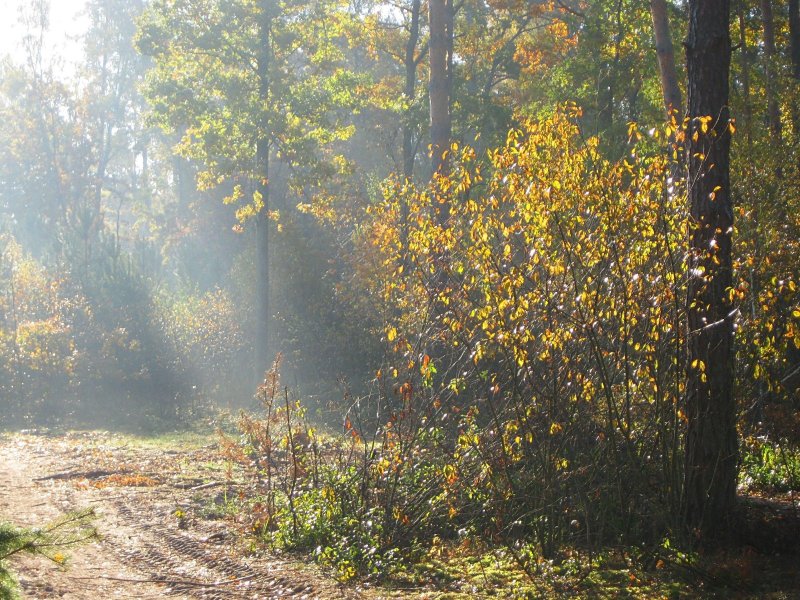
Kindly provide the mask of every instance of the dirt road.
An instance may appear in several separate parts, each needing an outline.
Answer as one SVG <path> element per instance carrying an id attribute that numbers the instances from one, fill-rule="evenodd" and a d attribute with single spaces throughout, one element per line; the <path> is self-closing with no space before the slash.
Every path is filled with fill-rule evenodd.
<path id="1" fill-rule="evenodd" d="M 100 540 L 72 549 L 67 570 L 38 557 L 16 557 L 11 565 L 18 577 L 24 597 L 78 600 L 125 598 L 181 598 L 228 599 L 263 598 L 311 599 L 357 598 L 358 594 L 337 584 L 312 568 L 279 558 L 245 557 L 240 542 L 215 506 L 223 507 L 228 490 L 197 477 L 213 451 L 206 449 L 184 451 L 131 447 L 121 438 L 105 434 L 77 433 L 64 436 L 21 434 L 0 438 L 0 519 L 26 526 L 40 526 L 68 511 L 91 506 L 96 510 Z"/>

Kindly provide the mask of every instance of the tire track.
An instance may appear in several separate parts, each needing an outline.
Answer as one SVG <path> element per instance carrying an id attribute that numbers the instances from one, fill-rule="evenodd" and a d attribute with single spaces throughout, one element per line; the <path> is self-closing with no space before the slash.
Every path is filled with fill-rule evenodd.
<path id="1" fill-rule="evenodd" d="M 56 515 L 64 511 L 88 505 L 95 507 L 99 516 L 97 526 L 103 539 L 92 546 L 75 549 L 71 570 L 61 575 L 25 567 L 24 576 L 32 580 L 23 586 L 34 598 L 57 598 L 85 600 L 107 597 L 155 598 L 164 597 L 211 600 L 285 599 L 290 600 L 327 600 L 360 598 L 359 593 L 277 557 L 245 558 L 237 549 L 224 524 L 200 518 L 181 520 L 175 517 L 176 506 L 190 506 L 198 499 L 196 494 L 163 482 L 179 473 L 167 468 L 161 474 L 161 483 L 153 487 L 95 486 L 93 481 L 81 477 L 87 463 L 96 468 L 98 447 L 102 449 L 102 467 L 130 467 L 130 458 L 157 461 L 161 450 L 131 452 L 110 446 L 108 437 L 97 436 L 90 444 L 76 443 L 71 436 L 51 438 L 17 435 L 11 440 L 0 440 L 0 459 L 13 466 L 13 472 L 4 474 L 5 482 L 0 482 L 0 501 L 12 515 L 15 511 L 26 514 L 28 521 L 39 522 L 42 514 Z M 53 474 L 64 473 L 67 466 L 67 476 L 54 478 Z M 40 506 L 35 514 L 29 507 L 33 504 Z M 72 471 L 78 475 L 73 480 L 68 476 Z M 54 585 L 53 580 L 65 585 Z"/>
<path id="2" fill-rule="evenodd" d="M 168 497 L 174 490 L 163 486 L 142 491 L 135 490 L 115 497 L 107 503 L 107 509 L 116 514 L 116 518 L 125 524 L 124 530 L 136 530 L 137 539 L 131 548 L 124 550 L 124 558 L 136 565 L 137 569 L 170 584 L 168 593 L 204 599 L 276 599 L 299 600 L 347 598 L 355 597 L 354 593 L 346 593 L 339 585 L 328 582 L 322 588 L 308 581 L 308 575 L 296 571 L 286 562 L 274 559 L 252 564 L 241 557 L 231 556 L 232 548 L 226 544 L 211 544 L 204 540 L 220 530 L 209 531 L 204 520 L 194 520 L 186 531 L 178 528 L 173 512 L 177 499 Z M 124 548 L 124 540 L 120 540 L 116 547 Z"/>

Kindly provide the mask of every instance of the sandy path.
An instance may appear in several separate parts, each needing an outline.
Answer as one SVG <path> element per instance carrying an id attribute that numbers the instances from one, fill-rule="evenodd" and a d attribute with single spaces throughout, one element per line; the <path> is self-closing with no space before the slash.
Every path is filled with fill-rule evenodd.
<path id="1" fill-rule="evenodd" d="M 163 598 L 165 594 L 164 586 L 151 583 L 136 583 L 107 579 L 103 577 L 132 580 L 146 578 L 121 560 L 112 545 L 112 538 L 107 537 L 71 551 L 69 570 L 65 572 L 55 565 L 43 559 L 26 556 L 15 558 L 12 564 L 17 575 L 24 595 L 31 598 L 87 599 L 92 598 Z M 45 450 L 41 440 L 19 438 L 0 446 L 0 514 L 4 520 L 10 520 L 22 526 L 40 526 L 55 519 L 64 512 L 91 505 L 86 502 L 90 498 L 81 498 L 73 486 L 64 481 L 53 480 L 37 482 L 33 480 L 51 474 L 55 466 L 52 455 Z M 100 517 L 97 524 L 101 531 L 110 531 L 113 520 L 106 510 L 98 506 Z"/>
<path id="2" fill-rule="evenodd" d="M 72 550 L 67 572 L 42 558 L 15 557 L 11 565 L 19 579 L 24 598 L 84 600 L 108 598 L 197 598 L 214 599 L 265 598 L 325 599 L 357 597 L 354 592 L 343 588 L 312 570 L 279 558 L 243 559 L 224 521 L 211 519 L 177 519 L 174 512 L 197 501 L 198 492 L 180 484 L 185 466 L 198 458 L 177 452 L 134 450 L 116 446 L 111 438 L 95 434 L 76 434 L 62 437 L 15 435 L 0 440 L 0 520 L 10 520 L 20 525 L 40 526 L 70 510 L 93 506 L 99 515 L 96 524 L 102 539 Z M 107 486 L 85 475 L 97 469 L 153 478 L 158 484 L 151 487 Z M 212 488 L 202 493 L 220 493 Z"/>

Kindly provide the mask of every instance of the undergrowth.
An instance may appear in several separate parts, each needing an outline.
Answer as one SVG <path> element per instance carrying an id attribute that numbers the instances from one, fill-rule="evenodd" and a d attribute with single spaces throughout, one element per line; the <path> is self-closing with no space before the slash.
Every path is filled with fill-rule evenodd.
<path id="1" fill-rule="evenodd" d="M 800 448 L 794 447 L 785 440 L 778 442 L 773 441 L 765 437 L 750 437 L 745 440 L 741 450 L 741 462 L 740 481 L 748 489 L 778 493 L 790 491 L 800 491 Z"/>
<path id="2" fill-rule="evenodd" d="M 390 579 L 420 563 L 439 539 L 445 546 L 471 538 L 504 555 L 532 583 L 540 579 L 542 564 L 559 564 L 572 549 L 598 553 L 610 548 L 637 548 L 637 553 L 664 561 L 664 538 L 691 550 L 700 540 L 687 521 L 686 432 L 692 417 L 687 400 L 687 308 L 683 301 L 698 274 L 687 272 L 683 251 L 689 221 L 685 199 L 672 191 L 675 165 L 643 137 L 618 163 L 604 160 L 597 140 L 583 137 L 576 106 L 509 133 L 505 144 L 481 157 L 471 148 L 454 148 L 450 175 L 419 188 L 400 181 L 386 181 L 354 248 L 364 293 L 382 303 L 386 352 L 367 395 L 343 401 L 343 439 L 325 440 L 309 422 L 305 407 L 279 382 L 277 363 L 258 392 L 262 414 L 240 416 L 240 440 L 227 440 L 225 453 L 249 473 L 259 502 L 251 510 L 253 531 L 273 547 L 308 552 L 335 568 L 340 579 Z M 762 445 L 743 458 L 754 479 L 773 486 L 797 476 L 785 448 Z M 746 329 L 751 339 L 741 363 L 751 366 L 752 378 L 772 376 L 760 366 L 770 354 L 756 330 Z M 796 285 L 788 278 L 774 281 L 783 306 L 794 306 Z M 731 290 L 731 303 L 745 302 L 746 285 Z M 695 360 L 688 368 L 702 381 L 707 365 Z M 442 203 L 449 205 L 446 223 L 436 215 Z"/>
<path id="3" fill-rule="evenodd" d="M 344 437 L 322 436 L 308 421 L 302 404 L 279 384 L 278 361 L 258 391 L 264 412 L 258 416 L 241 414 L 239 438 L 223 434 L 221 448 L 230 472 L 243 472 L 251 484 L 251 493 L 228 499 L 238 505 L 239 517 L 246 516 L 250 532 L 272 548 L 311 554 L 321 563 L 334 569 L 338 579 L 416 584 L 426 580 L 452 587 L 463 585 L 520 590 L 523 598 L 545 572 L 573 574 L 562 564 L 590 565 L 597 559 L 590 552 L 577 550 L 545 556 L 540 545 L 526 541 L 524 527 L 501 529 L 502 520 L 483 486 L 480 470 L 482 463 L 468 443 L 450 449 L 444 442 L 443 427 L 410 409 L 389 412 L 389 426 L 377 426 L 369 439 L 360 432 L 369 430 L 363 414 L 374 414 L 376 407 L 353 402 L 344 425 Z M 494 576 L 486 578 L 483 556 L 490 556 L 499 565 Z M 580 548 L 578 535 L 570 547 Z M 447 561 L 457 568 L 444 568 Z"/>
<path id="4" fill-rule="evenodd" d="M 249 485 L 225 497 L 224 507 L 214 506 L 246 526 L 254 540 L 273 549 L 311 556 L 341 579 L 387 590 L 436 590 L 440 598 L 457 599 L 473 597 L 531 598 L 570 595 L 616 598 L 679 598 L 700 591 L 721 597 L 731 591 L 773 589 L 781 578 L 765 583 L 758 574 L 770 568 L 763 557 L 732 549 L 726 554 L 709 558 L 686 552 L 681 541 L 663 536 L 631 543 L 622 538 L 623 527 L 609 520 L 621 541 L 597 543 L 586 537 L 581 514 L 571 504 L 577 498 L 566 496 L 561 506 L 562 514 L 574 515 L 556 551 L 547 553 L 521 520 L 512 523 L 502 511 L 526 500 L 506 497 L 507 505 L 496 504 L 484 446 L 474 440 L 478 426 L 464 427 L 455 446 L 446 443 L 446 425 L 429 413 L 422 415 L 406 403 L 387 409 L 381 402 L 391 402 L 392 398 L 350 400 L 342 435 L 321 434 L 309 421 L 303 404 L 280 384 L 277 361 L 259 389 L 262 413 L 239 415 L 238 435 L 222 434 L 221 448 L 228 480 L 245 478 Z M 797 454 L 763 439 L 749 439 L 743 449 L 743 472 L 751 485 L 790 490 L 796 483 Z M 457 422 L 468 425 L 471 418 L 465 415 Z M 373 415 L 387 417 L 383 425 Z M 595 503 L 611 502 L 595 497 Z"/>

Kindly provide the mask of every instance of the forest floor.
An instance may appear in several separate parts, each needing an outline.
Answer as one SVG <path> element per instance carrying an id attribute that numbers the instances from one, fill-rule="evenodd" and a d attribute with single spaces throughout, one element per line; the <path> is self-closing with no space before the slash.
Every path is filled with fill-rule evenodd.
<path id="1" fill-rule="evenodd" d="M 214 447 L 180 443 L 173 449 L 166 445 L 151 445 L 111 434 L 90 432 L 59 435 L 13 434 L 0 438 L 0 518 L 27 527 L 42 526 L 69 511 L 90 507 L 95 508 L 99 539 L 70 550 L 66 569 L 39 557 L 17 555 L 10 563 L 24 598 L 86 600 L 121 598 L 153 599 L 164 598 L 242 599 L 246 598 L 327 599 L 359 597 L 356 591 L 342 586 L 313 567 L 283 557 L 257 556 L 241 547 L 219 515 L 209 514 L 205 519 L 185 518 L 191 505 L 212 505 L 223 487 L 214 484 L 220 477 Z"/>
<path id="2" fill-rule="evenodd" d="M 99 539 L 70 550 L 66 568 L 39 557 L 17 555 L 9 565 L 18 578 L 23 598 L 85 600 L 101 598 L 260 599 L 348 599 L 411 598 L 425 600 L 526 597 L 613 598 L 747 598 L 800 599 L 800 556 L 778 557 L 743 548 L 713 560 L 708 570 L 698 574 L 684 569 L 638 569 L 624 550 L 606 556 L 589 570 L 566 575 L 550 574 L 521 586 L 521 577 L 489 552 L 467 555 L 457 549 L 441 549 L 416 571 L 409 571 L 405 579 L 383 587 L 343 585 L 309 561 L 270 553 L 256 547 L 247 531 L 250 516 L 232 510 L 240 493 L 213 437 L 191 435 L 144 438 L 101 432 L 73 432 L 56 435 L 41 431 L 0 435 L 0 521 L 38 528 L 70 511 L 94 508 Z"/>

